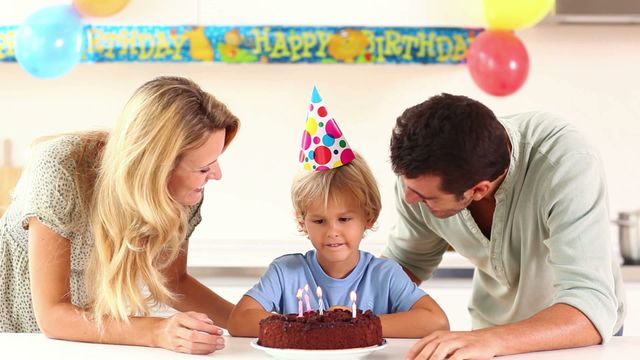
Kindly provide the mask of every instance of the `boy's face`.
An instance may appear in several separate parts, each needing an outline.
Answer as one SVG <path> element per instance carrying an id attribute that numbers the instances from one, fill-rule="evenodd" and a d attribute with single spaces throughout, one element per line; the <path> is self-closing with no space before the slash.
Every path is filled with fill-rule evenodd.
<path id="1" fill-rule="evenodd" d="M 328 275 L 335 277 L 344 277 L 356 266 L 359 259 L 359 245 L 363 237 L 364 231 L 370 228 L 373 224 L 365 218 L 364 209 L 360 208 L 352 195 L 342 193 L 329 200 L 326 209 L 322 200 L 315 201 L 308 210 L 301 227 L 307 234 L 317 252 L 318 261 Z"/>

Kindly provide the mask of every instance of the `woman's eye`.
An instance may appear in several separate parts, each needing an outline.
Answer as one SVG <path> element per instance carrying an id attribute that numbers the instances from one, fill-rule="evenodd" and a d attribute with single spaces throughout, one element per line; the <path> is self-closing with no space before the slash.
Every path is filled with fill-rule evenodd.
<path id="1" fill-rule="evenodd" d="M 353 218 L 347 217 L 343 217 L 339 219 L 342 222 L 347 222 L 351 220 Z"/>
<path id="2" fill-rule="evenodd" d="M 325 221 L 321 219 L 317 220 L 313 220 L 311 221 L 315 224 L 321 224 Z"/>
<path id="3" fill-rule="evenodd" d="M 207 169 L 202 169 L 198 171 L 203 174 L 207 174 L 210 170 L 208 167 Z"/>

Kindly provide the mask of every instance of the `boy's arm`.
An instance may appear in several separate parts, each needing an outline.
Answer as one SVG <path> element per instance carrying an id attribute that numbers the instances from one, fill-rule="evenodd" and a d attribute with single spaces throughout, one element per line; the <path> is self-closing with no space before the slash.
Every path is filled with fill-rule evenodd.
<path id="1" fill-rule="evenodd" d="M 230 315 L 228 325 L 228 331 L 232 336 L 249 337 L 257 337 L 259 332 L 259 321 L 273 314 L 266 311 L 259 302 L 249 296 L 245 295 L 242 298 L 234 308 Z"/>
<path id="2" fill-rule="evenodd" d="M 437 303 L 430 297 L 430 296 L 425 295 L 416 302 L 409 311 L 390 314 L 379 315 L 382 325 L 383 337 L 413 338 L 418 338 L 423 337 L 437 330 L 449 330 L 449 323 L 446 315 Z"/>

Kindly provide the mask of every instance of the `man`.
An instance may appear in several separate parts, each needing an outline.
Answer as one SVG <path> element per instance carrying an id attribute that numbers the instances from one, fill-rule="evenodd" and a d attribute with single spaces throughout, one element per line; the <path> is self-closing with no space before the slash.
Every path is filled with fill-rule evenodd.
<path id="1" fill-rule="evenodd" d="M 417 284 L 432 276 L 449 244 L 475 266 L 472 296 L 469 306 L 473 330 L 462 332 L 437 332 L 418 341 L 408 354 L 409 358 L 450 359 L 482 358 L 542 350 L 576 347 L 604 343 L 614 334 L 621 331 L 625 311 L 623 287 L 619 267 L 612 259 L 606 187 L 602 165 L 597 155 L 572 126 L 547 113 L 533 112 L 497 119 L 491 110 L 480 103 L 467 97 L 442 94 L 406 110 L 397 120 L 391 139 L 391 161 L 394 172 L 399 176 L 396 189 L 399 220 L 382 255 L 398 261 Z"/>

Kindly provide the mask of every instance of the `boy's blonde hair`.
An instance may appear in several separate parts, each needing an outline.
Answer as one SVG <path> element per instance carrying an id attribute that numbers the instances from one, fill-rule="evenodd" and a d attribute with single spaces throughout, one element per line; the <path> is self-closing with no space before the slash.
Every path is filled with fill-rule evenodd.
<path id="1" fill-rule="evenodd" d="M 202 146 L 213 131 L 226 130 L 224 148 L 234 139 L 239 126 L 239 120 L 223 104 L 192 81 L 181 77 L 161 77 L 148 82 L 137 89 L 124 108 L 115 128 L 108 136 L 97 173 L 90 205 L 90 213 L 95 239 L 95 245 L 86 274 L 93 316 L 100 327 L 106 316 L 128 323 L 128 315 L 148 315 L 150 305 L 157 303 L 169 305 L 175 298 L 173 293 L 168 289 L 161 271 L 175 260 L 188 231 L 188 208 L 177 202 L 169 193 L 168 182 L 171 172 L 187 152 Z M 139 285 L 147 285 L 148 295 L 143 292 Z"/>
<path id="2" fill-rule="evenodd" d="M 292 187 L 292 200 L 297 222 L 300 229 L 309 208 L 318 200 L 322 200 L 326 206 L 330 200 L 341 194 L 351 194 L 359 206 L 364 210 L 365 218 L 369 224 L 374 224 L 378 217 L 381 209 L 381 199 L 377 183 L 368 165 L 362 156 L 356 153 L 355 159 L 347 164 L 337 168 L 321 171 L 305 172 L 294 180 Z"/>

